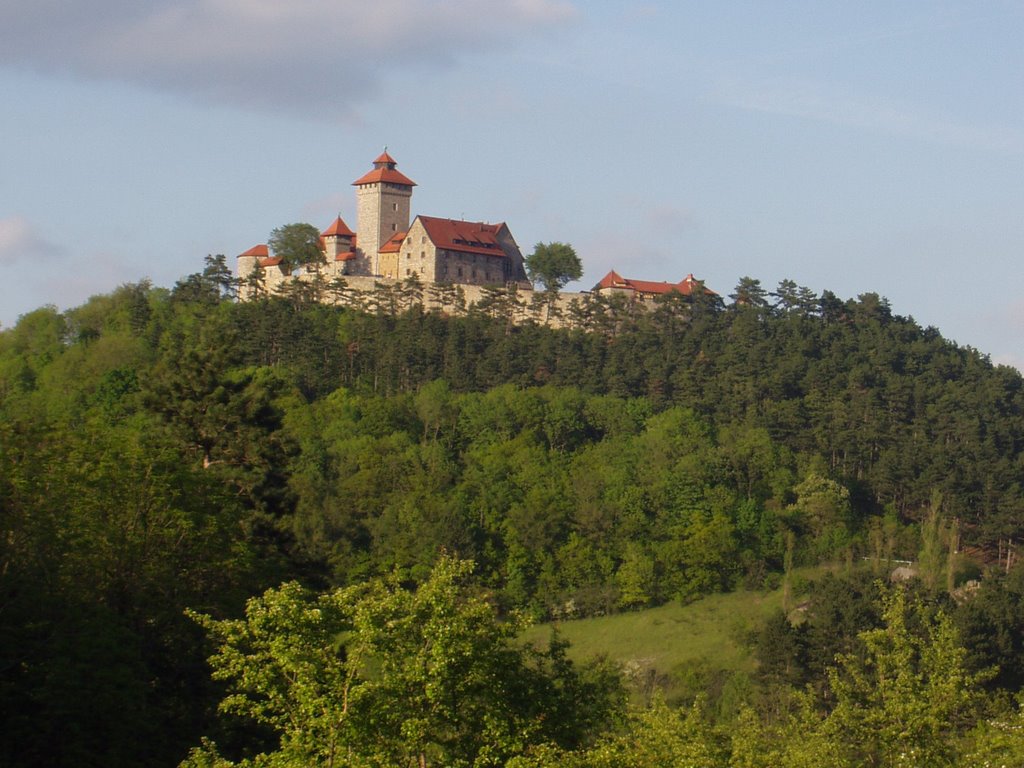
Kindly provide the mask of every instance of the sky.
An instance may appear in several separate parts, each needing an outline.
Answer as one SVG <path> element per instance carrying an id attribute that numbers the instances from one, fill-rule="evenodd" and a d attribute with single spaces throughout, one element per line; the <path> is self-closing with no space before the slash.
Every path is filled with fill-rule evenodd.
<path id="1" fill-rule="evenodd" d="M 507 223 L 525 254 L 538 242 L 568 241 L 584 261 L 584 277 L 568 289 L 590 289 L 610 268 L 629 278 L 678 281 L 690 272 L 726 298 L 745 275 L 772 291 L 782 279 L 848 299 L 872 291 L 888 298 L 893 310 L 1001 363 L 1024 368 L 1024 1 L 1014 0 L 874 2 L 513 0 L 0 0 L 0 328 L 43 304 L 65 309 L 142 278 L 164 287 L 201 268 L 206 254 L 238 255 L 286 223 L 308 222 L 325 229 L 338 214 L 355 227 L 355 181 L 385 147 L 414 182 L 413 214 Z"/>

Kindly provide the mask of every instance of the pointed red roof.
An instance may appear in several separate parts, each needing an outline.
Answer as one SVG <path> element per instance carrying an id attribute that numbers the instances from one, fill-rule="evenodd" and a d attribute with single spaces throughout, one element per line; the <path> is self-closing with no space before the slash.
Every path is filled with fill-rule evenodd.
<path id="1" fill-rule="evenodd" d="M 383 182 L 407 186 L 416 186 L 415 182 L 396 170 L 396 162 L 385 150 L 373 163 L 374 169 L 355 181 L 353 186 Z"/>
<path id="2" fill-rule="evenodd" d="M 238 256 L 240 257 L 254 257 L 265 258 L 269 256 L 268 246 L 264 244 L 260 244 L 253 247 Z"/>
<path id="3" fill-rule="evenodd" d="M 497 237 L 498 233 L 505 227 L 505 223 L 491 224 L 422 216 L 417 216 L 418 220 L 422 223 L 431 241 L 436 247 L 449 250 L 503 257 L 505 254 Z"/>
<path id="4" fill-rule="evenodd" d="M 355 234 L 345 223 L 339 215 L 333 223 L 325 230 L 321 234 L 322 237 L 336 236 L 345 237 L 353 237 Z"/>
<path id="5" fill-rule="evenodd" d="M 595 287 L 595 289 L 619 287 L 629 287 L 627 282 L 616 272 L 613 270 L 603 277 Z"/>

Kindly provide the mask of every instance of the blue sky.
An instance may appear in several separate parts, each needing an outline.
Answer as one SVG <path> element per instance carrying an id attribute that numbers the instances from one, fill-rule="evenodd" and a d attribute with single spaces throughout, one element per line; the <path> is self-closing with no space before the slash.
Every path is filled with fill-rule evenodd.
<path id="1" fill-rule="evenodd" d="M 772 289 L 784 278 L 847 298 L 872 290 L 888 297 L 894 310 L 1007 364 L 1024 366 L 1024 298 L 1021 291 L 1024 220 L 1024 10 L 1023 2 L 593 2 L 546 0 L 90 0 L 0 1 L 0 268 L 0 325 L 44 303 L 64 308 L 142 277 L 164 286 L 201 267 L 207 253 L 239 254 L 283 224 L 305 220 L 324 229 L 338 213 L 355 226 L 353 182 L 385 145 L 417 186 L 413 213 L 507 222 L 525 252 L 537 241 L 570 241 L 584 260 L 585 278 L 573 288 L 588 288 L 612 268 L 631 278 L 677 281 L 691 272 L 725 296 L 747 274 Z"/>

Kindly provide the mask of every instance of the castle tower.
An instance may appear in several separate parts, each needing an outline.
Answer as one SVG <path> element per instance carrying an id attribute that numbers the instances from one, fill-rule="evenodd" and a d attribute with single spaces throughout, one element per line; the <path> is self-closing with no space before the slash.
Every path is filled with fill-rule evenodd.
<path id="1" fill-rule="evenodd" d="M 253 247 L 237 256 L 237 272 L 240 283 L 239 296 L 242 299 L 252 298 L 254 291 L 252 281 L 256 278 L 255 274 L 263 262 L 269 261 L 269 250 L 267 245 L 261 244 Z"/>
<path id="2" fill-rule="evenodd" d="M 337 261 L 347 252 L 352 250 L 353 241 L 355 237 L 355 233 L 351 231 L 339 215 L 333 223 L 326 230 L 321 233 L 321 238 L 324 245 L 325 254 L 328 262 Z"/>
<path id="3" fill-rule="evenodd" d="M 409 226 L 412 189 L 414 182 L 396 170 L 397 163 L 385 150 L 373 163 L 375 168 L 352 184 L 357 187 L 357 255 L 355 273 L 379 275 L 378 254 L 381 246 L 397 233 L 407 231 Z"/>

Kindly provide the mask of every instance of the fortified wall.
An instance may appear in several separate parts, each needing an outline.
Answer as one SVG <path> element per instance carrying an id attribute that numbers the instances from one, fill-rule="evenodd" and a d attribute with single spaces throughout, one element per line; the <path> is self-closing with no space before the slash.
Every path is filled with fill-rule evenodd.
<path id="1" fill-rule="evenodd" d="M 416 278 L 401 280 L 370 276 L 350 275 L 336 276 L 328 280 L 326 274 L 303 270 L 294 275 L 268 273 L 258 287 L 243 282 L 239 294 L 240 300 L 249 300 L 260 295 L 294 296 L 301 299 L 373 312 L 399 313 L 418 305 L 425 311 L 454 316 L 478 313 L 507 318 L 513 323 L 534 322 L 555 327 L 571 327 L 579 325 L 599 295 L 592 292 L 553 292 L 540 291 L 514 283 L 498 286 L 455 283 L 422 283 Z"/>

